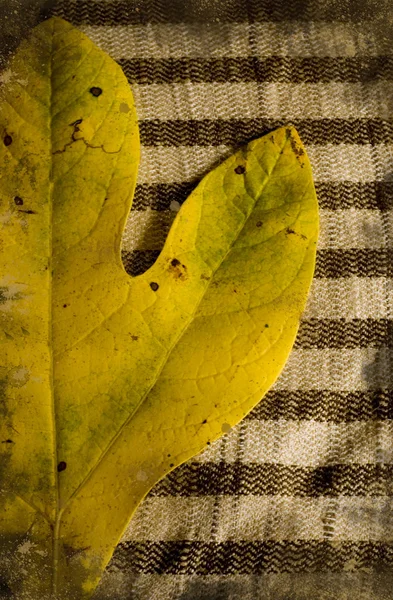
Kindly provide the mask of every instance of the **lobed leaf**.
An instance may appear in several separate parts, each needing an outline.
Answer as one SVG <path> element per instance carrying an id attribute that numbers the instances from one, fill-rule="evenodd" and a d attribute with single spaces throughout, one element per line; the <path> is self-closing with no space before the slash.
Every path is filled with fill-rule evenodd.
<path id="1" fill-rule="evenodd" d="M 0 226 L 0 338 L 1 350 L 0 383 L 0 575 L 18 598 L 82 599 L 90 597 L 136 507 L 160 478 L 228 431 L 252 409 L 278 377 L 292 347 L 313 275 L 318 227 L 317 202 L 308 158 L 294 127 L 284 127 L 248 144 L 205 177 L 180 209 L 158 260 L 146 273 L 134 278 L 127 276 L 120 259 L 121 238 L 135 186 L 139 149 L 137 119 L 130 88 L 120 68 L 82 33 L 57 17 L 40 24 L 18 51 L 10 66 L 7 84 L 0 89 Z"/>

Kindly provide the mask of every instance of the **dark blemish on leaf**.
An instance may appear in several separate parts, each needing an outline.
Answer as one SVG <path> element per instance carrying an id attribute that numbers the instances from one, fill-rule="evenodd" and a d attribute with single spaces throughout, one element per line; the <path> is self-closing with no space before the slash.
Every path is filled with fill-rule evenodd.
<path id="1" fill-rule="evenodd" d="M 75 128 L 75 131 L 80 131 L 80 128 L 78 127 L 83 121 L 83 119 L 82 118 L 78 119 L 69 125 Z"/>
<path id="2" fill-rule="evenodd" d="M 19 209 L 18 212 L 28 214 L 37 214 L 36 211 L 34 211 L 30 209 L 27 210 Z"/>
<path id="3" fill-rule="evenodd" d="M 174 463 L 170 463 L 170 467 L 174 467 Z"/>
<path id="4" fill-rule="evenodd" d="M 15 195 L 14 200 L 15 205 L 20 206 L 24 204 L 24 202 L 22 198 L 18 196 L 16 196 Z"/>
<path id="5" fill-rule="evenodd" d="M 7 134 L 4 138 L 3 141 L 5 146 L 10 146 L 12 142 L 13 141 L 11 136 Z"/>
<path id="6" fill-rule="evenodd" d="M 207 419 L 205 419 L 202 423 L 202 424 L 206 424 L 207 423 Z"/>
<path id="7" fill-rule="evenodd" d="M 22 333 L 25 335 L 30 335 L 30 332 L 24 328 L 22 327 L 21 326 Z"/>
<path id="8" fill-rule="evenodd" d="M 13 443 L 11 444 L 15 443 L 13 440 L 9 439 L 6 440 L 1 442 L 4 443 L 10 444 Z"/>
<path id="9" fill-rule="evenodd" d="M 101 95 L 102 93 L 102 89 L 98 87 L 93 87 L 91 88 L 90 89 L 90 93 L 95 97 L 97 97 Z"/>
<path id="10" fill-rule="evenodd" d="M 78 127 L 83 121 L 83 119 L 79 119 L 68 125 L 74 129 L 71 135 L 71 141 L 65 144 L 63 148 L 52 152 L 52 154 L 60 154 L 65 152 L 68 147 L 77 142 L 82 141 L 87 148 L 97 149 L 101 149 L 104 153 L 109 154 L 115 154 L 119 153 L 121 148 L 117 150 L 113 151 L 109 151 L 104 148 L 104 144 L 99 145 L 95 146 L 91 144 L 83 137 L 75 138 L 75 134 L 82 130 Z"/>
<path id="11" fill-rule="evenodd" d="M 159 289 L 159 285 L 155 282 L 151 282 L 150 285 L 150 286 L 153 291 L 157 291 Z"/>
<path id="12" fill-rule="evenodd" d="M 274 136 L 272 135 L 271 134 L 270 139 L 273 144 L 275 140 L 274 141 Z"/>
<path id="13" fill-rule="evenodd" d="M 287 226 L 286 230 L 285 230 L 287 234 L 293 234 L 298 236 L 305 240 L 308 238 L 303 234 L 301 234 L 288 227 Z"/>
<path id="14" fill-rule="evenodd" d="M 63 304 L 63 308 L 65 308 L 69 306 L 68 304 Z"/>
<path id="15" fill-rule="evenodd" d="M 269 324 L 265 324 L 265 328 L 269 328 Z"/>
<path id="16" fill-rule="evenodd" d="M 210 445 L 212 443 L 209 441 L 207 441 L 207 445 Z"/>
<path id="17" fill-rule="evenodd" d="M 237 293 L 237 290 L 235 289 L 232 290 L 234 291 L 232 292 Z"/>
<path id="18" fill-rule="evenodd" d="M 120 112 L 124 113 L 128 113 L 131 110 L 127 103 L 123 102 L 122 102 L 119 107 Z"/>
<path id="19" fill-rule="evenodd" d="M 203 274 L 201 274 L 200 277 L 201 280 L 206 280 L 206 281 L 210 280 L 210 277 Z"/>
<path id="20" fill-rule="evenodd" d="M 73 80 L 76 76 L 75 73 L 72 77 Z"/>
<path id="21" fill-rule="evenodd" d="M 235 173 L 241 175 L 239 174 L 244 174 L 246 170 L 244 166 L 240 165 L 238 166 L 234 169 Z"/>
<path id="22" fill-rule="evenodd" d="M 292 133 L 290 129 L 286 129 L 286 136 L 287 140 L 290 140 L 291 148 L 299 162 L 301 167 L 303 168 L 304 164 L 300 161 L 300 157 L 304 155 L 305 153 L 302 147 L 298 144 L 297 140 L 293 137 L 292 138 Z"/>
<path id="23" fill-rule="evenodd" d="M 131 335 L 131 339 L 134 341 L 137 341 L 139 338 L 139 336 L 135 335 Z"/>
<path id="24" fill-rule="evenodd" d="M 173 274 L 176 279 L 184 280 L 187 279 L 187 269 L 186 265 L 182 264 L 177 258 L 175 258 L 170 261 L 169 271 Z"/>
<path id="25" fill-rule="evenodd" d="M 63 472 L 62 471 L 66 470 L 67 466 L 66 462 L 65 461 L 60 461 L 57 467 L 57 471 L 59 472 Z"/>
<path id="26" fill-rule="evenodd" d="M 13 341 L 14 337 L 6 332 L 4 332 L 7 339 L 12 339 Z"/>
<path id="27" fill-rule="evenodd" d="M 256 227 L 259 227 L 257 228 L 261 227 L 263 223 L 261 222 L 263 221 L 259 221 L 256 223 Z"/>
<path id="28" fill-rule="evenodd" d="M 167 457 L 171 457 L 171 454 L 168 454 Z"/>

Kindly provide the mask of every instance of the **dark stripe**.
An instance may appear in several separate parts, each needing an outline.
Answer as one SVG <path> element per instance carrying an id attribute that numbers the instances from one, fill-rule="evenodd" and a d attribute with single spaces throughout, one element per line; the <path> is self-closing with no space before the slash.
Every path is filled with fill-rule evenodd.
<path id="1" fill-rule="evenodd" d="M 122 260 L 125 268 L 128 273 L 132 276 L 136 276 L 146 271 L 155 261 L 159 255 L 161 251 L 151 250 L 140 250 L 126 251 L 122 250 Z"/>
<path id="2" fill-rule="evenodd" d="M 311 420 L 321 422 L 328 421 L 338 423 L 374 420 L 393 420 L 393 390 L 379 389 L 367 391 L 341 392 L 329 390 L 270 390 L 249 414 L 245 419 L 250 420 Z"/>
<path id="3" fill-rule="evenodd" d="M 344 82 L 351 83 L 393 79 L 393 55 L 370 57 L 320 57 L 292 58 L 284 56 L 272 56 L 261 59 L 254 57 L 244 57 L 208 59 L 199 58 L 133 59 L 120 59 L 118 62 L 131 84 L 156 84 L 179 83 L 187 81 L 198 83 L 225 83 L 256 82 L 311 83 Z"/>
<path id="4" fill-rule="evenodd" d="M 354 208 L 359 209 L 375 209 L 385 211 L 393 208 L 393 182 L 370 182 L 364 183 L 346 181 L 342 182 L 314 182 L 320 208 L 331 210 Z M 172 201 L 182 204 L 199 182 L 173 182 L 175 183 L 143 184 L 137 184 L 132 210 L 144 210 L 148 208 L 155 210 L 168 210 Z"/>
<path id="5" fill-rule="evenodd" d="M 130 0 L 113 0 L 109 2 L 97 2 L 90 0 L 62 0 L 52 9 L 52 13 L 68 20 L 75 25 L 82 24 L 113 26 L 135 24 L 197 22 L 201 23 L 236 22 L 310 20 L 325 21 L 375 20 L 378 10 L 376 4 L 360 3 L 356 0 L 346 0 L 322 3 L 318 0 L 264 0 L 228 0 L 221 2 L 202 2 L 198 0 L 145 0 L 141 2 L 130 2 Z M 383 11 L 383 2 L 379 8 Z"/>
<path id="6" fill-rule="evenodd" d="M 356 276 L 363 277 L 393 277 L 393 248 L 387 249 L 357 249 L 319 250 L 317 253 L 316 267 L 314 277 L 319 278 L 336 278 Z M 159 254 L 159 251 L 153 250 L 144 250 L 122 251 L 122 257 L 125 268 L 129 274 L 135 276 L 142 273 L 154 263 Z"/>
<path id="7" fill-rule="evenodd" d="M 350 564 L 352 570 L 391 572 L 393 565 L 393 543 L 359 541 L 361 542 L 343 541 L 334 542 L 309 540 L 289 541 L 277 541 L 273 540 L 259 541 L 242 541 L 208 542 L 181 540 L 182 541 L 140 542 L 128 541 L 120 543 L 115 552 L 109 568 L 113 568 L 123 573 L 129 572 L 174 575 L 197 575 L 201 576 L 243 574 L 254 574 L 284 572 L 302 573 L 307 572 L 334 572 L 347 571 Z"/>
<path id="8" fill-rule="evenodd" d="M 386 249 L 359 249 L 319 250 L 317 253 L 317 259 L 314 277 L 318 278 L 336 278 L 356 276 L 363 277 L 391 277 L 393 274 L 393 247 Z"/>
<path id="9" fill-rule="evenodd" d="M 144 146 L 214 146 L 225 145 L 237 147 L 248 142 L 252 139 L 260 137 L 268 132 L 291 123 L 296 127 L 303 142 L 310 145 L 320 144 L 377 144 L 393 142 L 393 120 L 371 119 L 308 119 L 302 120 L 274 119 L 250 119 L 242 120 L 234 119 L 226 120 L 222 119 L 212 120 L 152 120 L 141 121 L 139 125 L 141 142 Z"/>
<path id="10" fill-rule="evenodd" d="M 310 349 L 314 348 L 319 349 L 324 349 L 329 348 L 334 349 L 376 347 L 381 347 L 383 346 L 393 348 L 393 320 L 385 319 L 354 319 L 350 320 L 342 319 L 323 319 L 314 318 L 306 320 L 302 320 L 296 340 L 294 348 Z"/>
<path id="11" fill-rule="evenodd" d="M 393 464 L 337 464 L 329 466 L 313 467 L 292 466 L 268 463 L 256 464 L 238 463 L 199 463 L 195 462 L 181 465 L 157 484 L 150 493 L 153 496 L 197 496 L 220 495 L 268 495 L 305 497 L 365 496 L 384 496 L 393 494 Z M 379 423 L 375 423 L 376 429 Z"/>

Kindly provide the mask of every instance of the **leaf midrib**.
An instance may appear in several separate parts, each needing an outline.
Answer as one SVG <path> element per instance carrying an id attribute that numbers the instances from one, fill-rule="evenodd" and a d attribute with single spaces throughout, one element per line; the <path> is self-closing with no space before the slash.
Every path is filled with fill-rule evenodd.
<path id="1" fill-rule="evenodd" d="M 56 21 L 54 21 L 52 26 L 51 45 L 49 67 L 50 94 L 49 109 L 49 123 L 50 133 L 49 137 L 50 163 L 49 190 L 48 198 L 49 202 L 49 244 L 48 271 L 50 279 L 49 292 L 49 344 L 50 366 L 50 380 L 52 416 L 53 454 L 53 463 L 55 486 L 56 501 L 55 508 L 55 520 L 52 532 L 52 593 L 56 596 L 58 587 L 59 538 L 60 520 L 59 506 L 60 498 L 59 478 L 57 469 L 58 459 L 57 426 L 54 386 L 54 367 L 53 344 L 53 276 L 52 272 L 53 268 L 53 192 L 54 188 L 53 169 L 53 148 L 54 144 L 53 135 L 53 70 L 53 61 L 54 57 L 53 46 L 53 42 L 55 34 L 55 25 Z"/>

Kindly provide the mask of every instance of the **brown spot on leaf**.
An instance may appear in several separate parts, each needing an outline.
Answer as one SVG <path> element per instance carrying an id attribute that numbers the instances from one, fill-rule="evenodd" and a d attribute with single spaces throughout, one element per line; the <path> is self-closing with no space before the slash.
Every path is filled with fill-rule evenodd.
<path id="1" fill-rule="evenodd" d="M 7 134 L 4 138 L 3 141 L 5 146 L 10 146 L 12 144 L 12 140 L 13 141 L 11 136 Z"/>
<path id="2" fill-rule="evenodd" d="M 259 221 L 256 223 L 256 227 L 259 227 L 257 228 L 261 227 L 263 223 L 261 222 L 263 221 Z"/>
<path id="3" fill-rule="evenodd" d="M 182 264 L 177 258 L 175 258 L 170 261 L 169 270 L 169 271 L 175 278 L 176 279 L 185 280 L 187 277 L 187 269 L 186 265 Z"/>
<path id="4" fill-rule="evenodd" d="M 153 291 L 157 291 L 159 289 L 159 285 L 155 282 L 151 282 L 150 285 L 150 286 Z"/>
<path id="5" fill-rule="evenodd" d="M 202 280 L 206 280 L 206 281 L 210 280 L 210 277 L 202 273 L 200 276 L 201 281 Z"/>
<path id="6" fill-rule="evenodd" d="M 67 466 L 66 462 L 64 461 L 62 461 L 58 463 L 57 470 L 58 472 L 62 472 L 62 471 L 66 470 Z"/>
<path id="7" fill-rule="evenodd" d="M 285 231 L 288 235 L 291 234 L 293 234 L 298 236 L 302 239 L 306 240 L 308 238 L 303 234 L 301 234 L 292 229 L 288 227 L 287 227 Z"/>
<path id="8" fill-rule="evenodd" d="M 69 306 L 68 304 L 63 304 L 63 308 L 65 308 Z"/>
<path id="9" fill-rule="evenodd" d="M 15 205 L 20 206 L 24 204 L 24 202 L 22 198 L 18 196 L 16 196 L 15 195 L 14 200 Z"/>
<path id="10" fill-rule="evenodd" d="M 9 439 L 5 440 L 1 443 L 6 443 L 8 444 L 15 443 L 13 440 Z"/>
<path id="11" fill-rule="evenodd" d="M 174 467 L 174 463 L 170 463 L 170 467 Z"/>
<path id="12" fill-rule="evenodd" d="M 304 149 L 300 146 L 298 142 L 292 135 L 292 133 L 290 129 L 286 129 L 286 138 L 291 141 L 290 142 L 292 150 L 294 153 L 299 162 L 301 167 L 305 165 L 304 164 L 301 160 L 300 162 L 300 157 L 304 155 L 305 154 Z"/>
<path id="13" fill-rule="evenodd" d="M 95 87 L 90 88 L 90 92 L 93 96 L 97 97 L 101 95 L 102 93 L 102 89 L 94 86 Z"/>
<path id="14" fill-rule="evenodd" d="M 30 209 L 25 210 L 21 209 L 19 209 L 18 212 L 28 214 L 37 214 L 36 211 L 34 211 Z"/>
<path id="15" fill-rule="evenodd" d="M 241 175 L 239 174 L 244 174 L 246 170 L 244 166 L 240 165 L 238 166 L 234 169 L 235 173 Z"/>
<path id="16" fill-rule="evenodd" d="M 131 335 L 131 339 L 134 341 L 137 341 L 139 338 L 139 336 L 135 335 Z"/>

